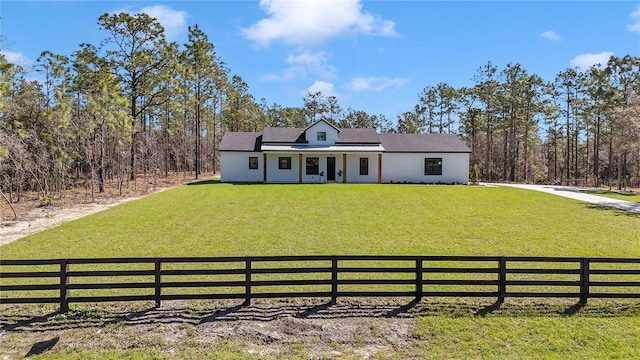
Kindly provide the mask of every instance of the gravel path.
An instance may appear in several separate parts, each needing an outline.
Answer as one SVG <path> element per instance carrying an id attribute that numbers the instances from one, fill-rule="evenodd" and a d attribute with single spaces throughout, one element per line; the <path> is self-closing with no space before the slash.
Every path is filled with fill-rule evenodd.
<path id="1" fill-rule="evenodd" d="M 545 185 L 514 184 L 508 183 L 483 183 L 483 185 L 494 186 L 504 186 L 539 191 L 555 195 L 569 198 L 589 203 L 607 207 L 611 207 L 622 210 L 640 214 L 640 203 L 638 203 L 589 194 L 582 192 L 586 189 L 576 187 Z"/>

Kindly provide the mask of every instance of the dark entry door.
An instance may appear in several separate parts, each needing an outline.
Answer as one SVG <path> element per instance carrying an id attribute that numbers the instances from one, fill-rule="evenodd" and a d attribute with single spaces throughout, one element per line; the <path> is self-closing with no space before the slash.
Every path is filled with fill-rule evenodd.
<path id="1" fill-rule="evenodd" d="M 327 181 L 335 181 L 335 157 L 327 157 Z"/>

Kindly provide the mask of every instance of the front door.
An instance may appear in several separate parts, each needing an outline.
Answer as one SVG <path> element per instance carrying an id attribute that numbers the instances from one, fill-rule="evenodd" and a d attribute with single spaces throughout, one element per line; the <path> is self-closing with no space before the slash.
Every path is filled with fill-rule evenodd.
<path id="1" fill-rule="evenodd" d="M 335 181 L 335 157 L 327 157 L 327 181 Z"/>

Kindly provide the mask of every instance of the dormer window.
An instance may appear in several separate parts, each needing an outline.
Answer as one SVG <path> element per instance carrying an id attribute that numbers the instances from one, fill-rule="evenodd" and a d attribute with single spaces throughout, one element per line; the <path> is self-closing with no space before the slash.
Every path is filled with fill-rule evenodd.
<path id="1" fill-rule="evenodd" d="M 323 132 L 317 132 L 317 141 L 326 141 L 326 132 L 322 131 Z"/>

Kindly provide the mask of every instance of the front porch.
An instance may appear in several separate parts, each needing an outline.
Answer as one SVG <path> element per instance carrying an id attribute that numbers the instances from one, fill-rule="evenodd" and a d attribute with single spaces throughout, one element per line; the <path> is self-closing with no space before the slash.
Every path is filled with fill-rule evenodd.
<path id="1" fill-rule="evenodd" d="M 263 183 L 382 183 L 382 153 L 324 153 L 316 152 L 310 153 L 271 152 L 263 154 Z"/>

